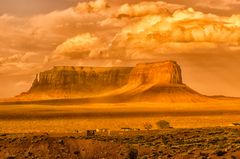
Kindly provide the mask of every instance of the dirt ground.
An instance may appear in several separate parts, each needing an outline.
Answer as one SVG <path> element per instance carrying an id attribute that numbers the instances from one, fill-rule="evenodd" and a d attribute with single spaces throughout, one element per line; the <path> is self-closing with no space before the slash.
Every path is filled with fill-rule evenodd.
<path id="1" fill-rule="evenodd" d="M 33 133 L 35 134 L 0 134 L 0 158 L 7 159 L 21 159 L 25 158 L 34 159 L 69 159 L 97 159 L 101 158 L 110 159 L 121 159 L 130 158 L 151 159 L 166 158 L 187 159 L 191 158 L 212 159 L 225 158 L 236 159 L 240 158 L 240 128 L 227 127 L 223 128 L 209 128 L 187 129 L 166 129 L 150 131 L 134 131 L 128 132 L 114 131 L 109 134 L 102 133 L 98 133 L 94 136 L 87 136 L 83 133 L 61 134 Z"/>

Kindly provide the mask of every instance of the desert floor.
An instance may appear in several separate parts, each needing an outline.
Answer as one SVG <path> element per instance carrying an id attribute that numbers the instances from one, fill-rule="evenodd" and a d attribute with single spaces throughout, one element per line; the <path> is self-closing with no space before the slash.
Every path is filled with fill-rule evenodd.
<path id="1" fill-rule="evenodd" d="M 36 133 L 40 132 L 57 133 L 70 133 L 82 131 L 89 129 L 106 128 L 113 130 L 118 130 L 124 127 L 137 128 L 144 129 L 144 123 L 149 122 L 153 125 L 153 129 L 156 129 L 156 122 L 160 120 L 165 120 L 169 122 L 173 128 L 196 128 L 205 127 L 228 126 L 232 126 L 232 122 L 240 122 L 240 102 L 236 100 L 223 101 L 208 103 L 184 103 L 178 104 L 170 103 L 133 103 L 103 104 L 105 103 L 97 104 L 65 105 L 58 106 L 56 105 L 0 105 L 0 133 Z"/>
<path id="2" fill-rule="evenodd" d="M 228 127 L 219 127 L 217 128 L 207 128 L 185 129 L 165 129 L 159 130 L 123 132 L 119 131 L 112 131 L 111 134 L 100 133 L 94 136 L 86 136 L 80 133 L 52 134 L 45 133 L 11 134 L 0 134 L 0 158 L 11 159 L 79 159 L 149 159 L 240 159 L 240 129 L 236 127 L 232 128 Z"/>

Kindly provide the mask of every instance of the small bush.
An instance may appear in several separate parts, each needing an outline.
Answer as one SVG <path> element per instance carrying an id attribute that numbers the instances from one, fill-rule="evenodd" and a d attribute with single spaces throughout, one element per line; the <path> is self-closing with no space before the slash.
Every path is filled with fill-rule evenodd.
<path id="1" fill-rule="evenodd" d="M 150 122 L 146 122 L 145 124 L 144 122 L 144 127 L 147 131 L 148 130 L 152 129 L 152 124 Z"/>
<path id="2" fill-rule="evenodd" d="M 158 128 L 162 129 L 171 128 L 170 123 L 164 120 L 161 120 L 159 121 L 155 124 L 159 127 Z"/>

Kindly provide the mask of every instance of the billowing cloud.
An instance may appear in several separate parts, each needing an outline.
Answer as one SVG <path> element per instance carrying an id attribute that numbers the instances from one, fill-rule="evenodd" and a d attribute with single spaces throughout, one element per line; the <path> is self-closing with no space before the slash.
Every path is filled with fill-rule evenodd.
<path id="1" fill-rule="evenodd" d="M 193 45 L 197 48 L 204 43 L 209 45 L 203 46 L 206 48 L 216 46 L 223 45 L 224 47 L 231 46 L 240 46 L 240 29 L 238 17 L 240 15 L 235 15 L 231 17 L 222 17 L 211 14 L 205 14 L 201 12 L 196 11 L 191 8 L 184 10 L 178 10 L 174 12 L 171 16 L 151 15 L 144 17 L 140 20 L 129 25 L 123 28 L 121 32 L 118 33 L 110 44 L 105 53 L 105 57 L 121 58 L 121 57 L 126 59 L 131 58 L 136 59 L 153 58 L 156 54 L 160 55 L 164 53 L 168 53 L 164 47 L 169 46 L 177 46 L 182 45 L 185 50 L 186 43 L 191 43 L 189 50 L 190 51 L 194 49 Z M 177 48 L 181 50 L 181 47 L 175 47 Z M 178 50 L 174 52 L 179 52 Z"/>
<path id="2" fill-rule="evenodd" d="M 109 6 L 106 0 L 95 0 L 97 1 L 83 2 L 79 2 L 79 3 L 75 8 L 76 11 L 81 13 L 82 12 L 86 12 L 90 13 L 95 12 L 99 12 L 108 8 Z"/>
<path id="3" fill-rule="evenodd" d="M 155 14 L 162 15 L 168 15 L 175 10 L 182 8 L 185 6 L 181 5 L 172 4 L 160 1 L 156 2 L 150 2 L 152 1 L 147 2 L 147 1 L 145 2 L 141 2 L 137 4 L 128 4 L 128 3 L 121 6 L 115 16 L 118 18 L 125 17 L 140 17 L 148 15 L 157 15 Z"/>
<path id="4" fill-rule="evenodd" d="M 91 51 L 95 49 L 100 46 L 100 42 L 99 38 L 89 33 L 85 33 L 72 38 L 68 39 L 63 43 L 56 48 L 55 53 L 58 55 L 60 55 L 71 58 L 86 58 L 90 56 Z"/>
<path id="5" fill-rule="evenodd" d="M 101 0 L 87 2 L 81 2 L 77 5 L 79 6 L 87 4 L 95 11 L 93 12 L 82 12 L 74 7 L 63 10 L 55 11 L 45 14 L 35 15 L 31 17 L 17 17 L 4 14 L 0 16 L 0 48 L 1 54 L 6 54 L 4 50 L 9 50 L 14 54 L 18 52 L 27 52 L 32 51 L 43 54 L 48 54 L 54 51 L 56 47 L 67 39 L 74 36 L 87 32 L 104 32 L 105 28 L 100 26 L 100 22 L 106 18 L 109 14 L 108 11 L 100 13 L 99 15 L 97 11 L 102 9 L 106 7 L 105 1 Z"/>
<path id="6" fill-rule="evenodd" d="M 161 1 L 149 1 L 132 4 L 127 3 L 120 6 L 115 6 L 115 8 L 110 8 L 106 0 L 95 0 L 97 1 L 79 2 L 77 6 L 60 11 L 54 11 L 47 14 L 34 16 L 29 18 L 22 18 L 6 15 L 0 16 L 0 26 L 1 30 L 7 30 L 5 34 L 0 34 L 0 51 L 4 54 L 11 52 L 11 55 L 21 54 L 21 52 L 28 52 L 32 51 L 42 56 L 50 55 L 54 52 L 59 55 L 73 59 L 90 58 L 113 58 L 121 55 L 126 58 L 131 57 L 152 57 L 151 53 L 146 52 L 153 50 L 162 53 L 159 49 L 162 44 L 171 43 L 176 43 L 180 44 L 189 43 L 194 43 L 197 45 L 200 43 L 221 43 L 228 44 L 234 50 L 239 44 L 239 39 L 240 15 L 234 15 L 230 17 L 223 17 L 211 14 L 207 14 L 191 9 L 184 9 L 184 5 L 166 3 Z M 238 4 L 237 0 L 230 3 Z M 52 61 L 48 56 L 47 61 Z M 129 53 L 131 56 L 124 56 Z M 228 1 L 220 0 L 226 3 Z M 118 18 L 120 17 L 129 17 L 127 18 Z M 164 50 L 161 46 L 160 50 Z"/>
<path id="7" fill-rule="evenodd" d="M 183 9 L 185 6 L 171 4 L 159 1 L 157 2 L 143 2 L 131 5 L 125 4 L 119 7 L 117 14 L 112 14 L 115 16 L 107 17 L 98 24 L 103 27 L 119 28 L 120 29 L 113 38 L 109 42 L 108 46 L 102 49 L 104 45 L 98 41 L 104 41 L 102 35 L 96 40 L 88 34 L 83 34 L 88 36 L 83 38 L 87 41 L 92 38 L 95 43 L 84 44 L 81 35 L 67 40 L 62 44 L 58 46 L 55 52 L 60 55 L 74 59 L 85 59 L 94 58 L 118 60 L 121 59 L 130 59 L 134 60 L 139 59 L 148 59 L 155 58 L 162 54 L 174 52 L 174 47 L 177 48 L 177 52 L 189 52 L 197 48 L 202 51 L 206 48 L 212 49 L 213 48 L 219 48 L 222 43 L 225 49 L 226 47 L 232 50 L 239 47 L 239 37 L 240 33 L 239 28 L 239 15 L 234 15 L 230 17 L 223 17 L 212 14 L 206 14 L 195 10 L 191 8 Z M 122 15 L 130 18 L 119 19 Z M 108 31 L 105 30 L 103 34 L 108 35 Z"/>

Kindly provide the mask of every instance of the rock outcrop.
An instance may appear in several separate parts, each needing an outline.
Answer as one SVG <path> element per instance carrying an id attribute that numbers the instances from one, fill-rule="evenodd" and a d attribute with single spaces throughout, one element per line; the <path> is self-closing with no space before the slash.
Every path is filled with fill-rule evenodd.
<path id="1" fill-rule="evenodd" d="M 21 98 L 53 99 L 76 98 L 88 98 L 112 102 L 135 101 L 177 102 L 184 102 L 188 101 L 195 102 L 208 100 L 206 96 L 201 95 L 188 87 L 183 83 L 181 69 L 177 63 L 173 61 L 164 61 L 166 62 L 161 62 L 138 64 L 134 68 L 130 67 L 64 67 L 55 67 L 51 70 L 37 74 L 37 75 L 30 90 L 26 93 L 19 96 Z"/>

